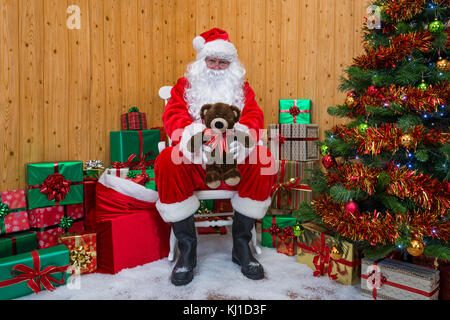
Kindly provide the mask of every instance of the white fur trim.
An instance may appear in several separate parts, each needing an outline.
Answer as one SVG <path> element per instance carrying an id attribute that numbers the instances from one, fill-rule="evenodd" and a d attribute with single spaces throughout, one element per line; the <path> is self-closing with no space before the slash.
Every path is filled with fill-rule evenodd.
<path id="1" fill-rule="evenodd" d="M 165 222 L 177 222 L 183 220 L 192 215 L 199 209 L 200 203 L 197 197 L 194 195 L 183 201 L 169 204 L 163 203 L 158 199 L 156 203 L 156 207 L 160 214 L 160 215 Z"/>
<path id="2" fill-rule="evenodd" d="M 223 40 L 219 39 L 217 40 L 211 41 L 204 44 L 203 48 L 199 51 L 197 50 L 198 54 L 197 55 L 197 60 L 206 58 L 207 56 L 225 59 L 233 61 L 237 58 L 237 51 L 234 45 L 230 42 Z"/>
<path id="3" fill-rule="evenodd" d="M 202 36 L 198 36 L 193 39 L 193 45 L 194 49 L 198 52 L 200 51 L 204 48 L 206 40 L 205 42 L 205 40 Z"/>
<path id="4" fill-rule="evenodd" d="M 234 124 L 234 129 L 237 130 L 245 132 L 245 133 L 249 134 L 249 128 L 246 126 L 238 122 Z"/>
<path id="5" fill-rule="evenodd" d="M 245 198 L 240 197 L 237 193 L 231 199 L 231 203 L 233 208 L 241 214 L 254 219 L 260 219 L 265 216 L 270 205 L 272 200 L 270 196 L 265 200 L 261 201 L 253 200 L 247 197 Z"/>
<path id="6" fill-rule="evenodd" d="M 198 164 L 202 164 L 202 151 L 201 149 L 193 153 L 187 150 L 187 145 L 192 137 L 197 134 L 203 131 L 207 127 L 203 123 L 195 122 L 190 125 L 186 126 L 183 131 L 179 144 L 179 149 L 183 154 L 187 158 L 193 163 Z"/>
<path id="7" fill-rule="evenodd" d="M 155 203 L 158 199 L 158 192 L 147 188 L 132 181 L 122 178 L 107 174 L 105 171 L 99 179 L 98 182 L 102 184 L 106 187 L 110 188 L 118 192 L 139 200 L 151 203 Z"/>

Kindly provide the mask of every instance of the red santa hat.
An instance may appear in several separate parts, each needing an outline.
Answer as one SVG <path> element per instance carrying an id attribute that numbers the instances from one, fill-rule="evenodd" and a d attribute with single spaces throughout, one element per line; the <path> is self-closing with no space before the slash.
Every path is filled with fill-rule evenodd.
<path id="1" fill-rule="evenodd" d="M 193 42 L 193 46 L 197 53 L 197 60 L 202 59 L 208 56 L 213 57 L 221 58 L 229 60 L 234 60 L 237 56 L 237 51 L 233 44 L 230 41 L 227 32 L 218 28 L 214 28 L 207 31 L 194 38 Z"/>

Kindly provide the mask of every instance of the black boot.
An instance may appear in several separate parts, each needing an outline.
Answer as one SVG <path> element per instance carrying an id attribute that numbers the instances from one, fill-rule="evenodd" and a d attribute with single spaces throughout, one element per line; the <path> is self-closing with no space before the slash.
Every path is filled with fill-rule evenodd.
<path id="1" fill-rule="evenodd" d="M 253 280 L 259 280 L 264 278 L 264 270 L 261 264 L 253 257 L 249 244 L 252 236 L 251 232 L 255 222 L 255 219 L 250 218 L 239 213 L 235 210 L 232 227 L 233 244 L 232 255 L 232 261 L 241 266 L 241 272 L 247 277 Z"/>
<path id="2" fill-rule="evenodd" d="M 177 286 L 185 285 L 192 281 L 193 277 L 193 270 L 196 265 L 196 253 L 197 243 L 196 232 L 193 214 L 191 216 L 181 221 L 173 223 L 172 226 L 174 233 L 178 241 L 179 257 L 173 269 L 171 276 L 171 282 Z"/>

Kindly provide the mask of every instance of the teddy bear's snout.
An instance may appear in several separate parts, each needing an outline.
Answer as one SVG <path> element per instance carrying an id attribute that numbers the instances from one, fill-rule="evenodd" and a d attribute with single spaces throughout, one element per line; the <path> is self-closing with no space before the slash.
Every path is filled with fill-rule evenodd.
<path id="1" fill-rule="evenodd" d="M 228 123 L 225 119 L 221 118 L 217 118 L 213 120 L 211 124 L 211 128 L 216 131 L 220 132 L 224 132 L 228 127 Z"/>

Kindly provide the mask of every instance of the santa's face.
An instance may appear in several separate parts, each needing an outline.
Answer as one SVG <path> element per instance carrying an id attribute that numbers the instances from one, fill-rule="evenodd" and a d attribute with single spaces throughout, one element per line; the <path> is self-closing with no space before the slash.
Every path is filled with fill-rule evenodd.
<path id="1" fill-rule="evenodd" d="M 227 69 L 230 65 L 231 61 L 225 59 L 221 59 L 212 57 L 206 57 L 205 60 L 206 64 L 209 69 L 218 70 L 223 70 Z"/>
<path id="2" fill-rule="evenodd" d="M 190 64 L 185 75 L 189 83 L 190 87 L 186 89 L 185 95 L 185 99 L 189 109 L 190 114 L 193 120 L 200 120 L 200 110 L 202 106 L 206 104 L 223 103 L 236 106 L 242 110 L 244 105 L 243 84 L 244 84 L 245 70 L 240 62 L 236 59 L 232 61 L 223 58 L 213 57 L 207 57 L 198 60 Z"/>

